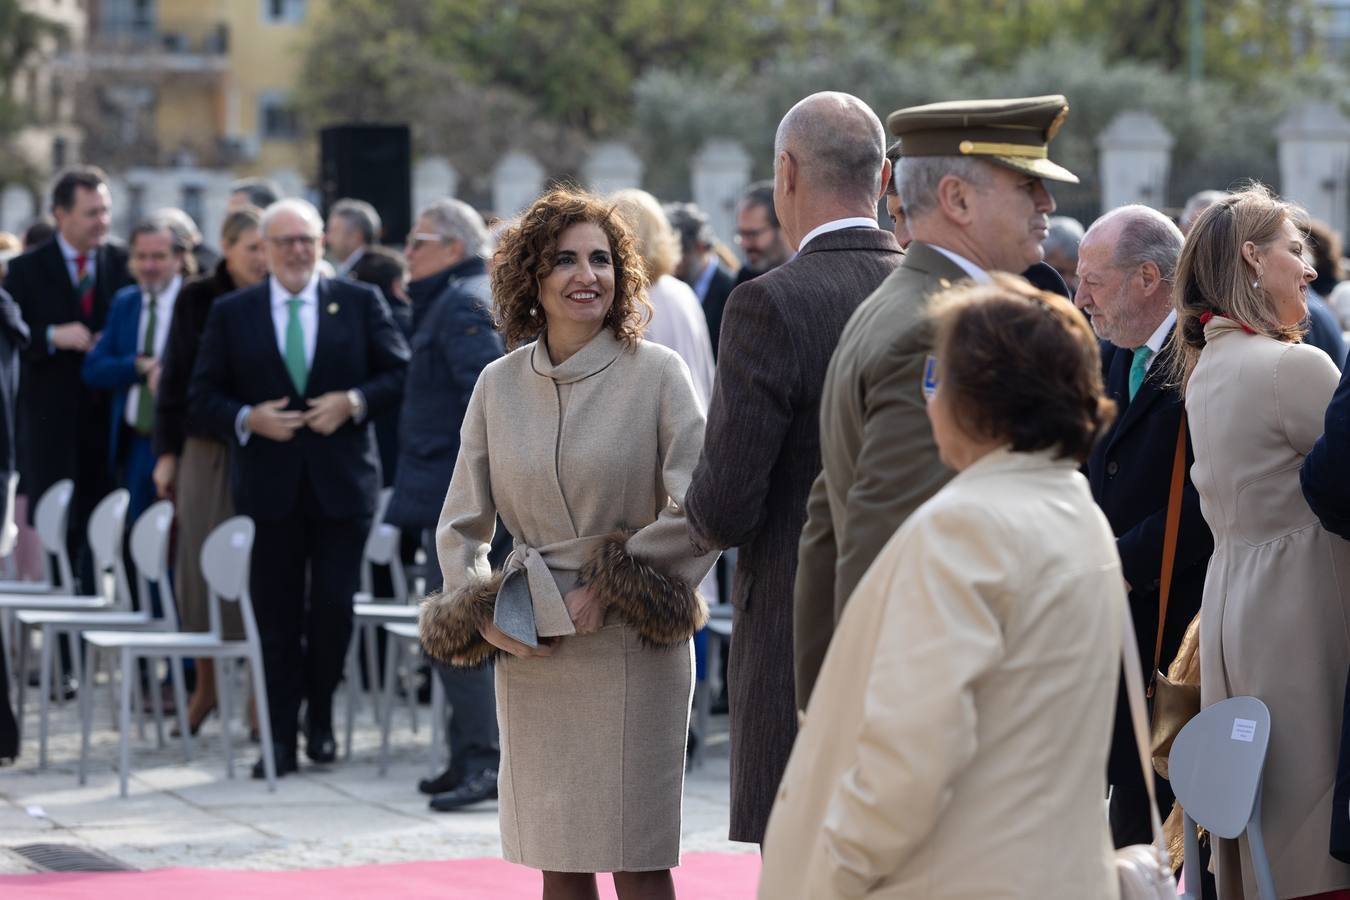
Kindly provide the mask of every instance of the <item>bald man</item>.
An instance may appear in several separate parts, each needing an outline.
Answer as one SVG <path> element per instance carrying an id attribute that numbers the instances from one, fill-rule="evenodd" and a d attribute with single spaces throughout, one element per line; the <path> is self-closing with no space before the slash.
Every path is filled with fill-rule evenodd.
<path id="1" fill-rule="evenodd" d="M 785 239 L 798 253 L 788 262 L 737 287 L 727 300 L 721 327 L 720 349 L 703 453 L 685 500 L 692 541 L 703 550 L 741 548 L 732 592 L 734 632 L 728 671 L 731 723 L 731 840 L 760 843 L 796 731 L 793 672 L 792 600 L 797 548 L 809 490 L 821 466 L 818 410 L 825 373 L 836 342 L 853 310 L 899 265 L 904 256 L 892 233 L 877 228 L 876 207 L 890 174 L 881 122 L 867 106 L 851 95 L 830 92 L 811 95 L 793 107 L 779 125 L 775 141 L 774 205 Z"/>

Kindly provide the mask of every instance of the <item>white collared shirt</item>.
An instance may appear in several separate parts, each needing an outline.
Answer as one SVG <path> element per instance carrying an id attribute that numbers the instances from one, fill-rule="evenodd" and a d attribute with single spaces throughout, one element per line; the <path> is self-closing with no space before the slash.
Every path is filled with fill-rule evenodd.
<path id="1" fill-rule="evenodd" d="M 959 267 L 977 284 L 992 284 L 992 277 L 984 270 L 966 258 L 952 251 L 934 244 L 929 244 L 933 249 L 943 254 Z"/>
<path id="2" fill-rule="evenodd" d="M 1168 335 L 1176 321 L 1176 309 L 1170 309 L 1167 315 L 1146 343 L 1152 352 L 1145 364 L 1145 372 L 1149 370 L 1161 351 Z"/>
<path id="3" fill-rule="evenodd" d="M 875 229 L 879 228 L 876 218 L 860 217 L 850 217 L 829 221 L 817 226 L 808 232 L 800 242 L 797 253 L 800 253 L 812 239 L 827 233 L 848 228 L 868 228 Z"/>
<path id="4" fill-rule="evenodd" d="M 65 260 L 67 269 L 73 286 L 78 287 L 79 282 L 77 258 L 81 253 L 68 243 L 58 230 L 56 234 L 56 240 Z M 97 246 L 86 252 L 86 274 L 96 279 L 97 275 Z"/>
<path id="5" fill-rule="evenodd" d="M 317 339 L 318 302 L 317 285 L 320 276 L 316 270 L 299 294 L 293 295 L 274 277 L 269 277 L 270 301 L 278 349 L 284 362 L 286 355 L 286 337 L 290 314 L 288 301 L 296 295 L 303 301 L 298 309 L 299 319 L 303 333 L 306 365 L 307 369 L 312 367 Z"/>
<path id="6" fill-rule="evenodd" d="M 344 260 L 338 264 L 335 268 L 336 273 L 344 277 L 349 275 L 354 267 L 364 254 L 366 249 L 364 245 L 355 250 Z"/>
<path id="7" fill-rule="evenodd" d="M 182 275 L 176 275 L 163 290 L 156 295 L 155 309 L 156 317 L 156 328 L 153 340 L 153 358 L 157 360 L 161 359 L 168 335 L 172 315 L 177 296 L 182 285 Z M 143 287 L 141 290 L 142 302 L 135 349 L 137 357 L 142 355 L 150 313 L 149 294 Z M 126 423 L 134 428 L 137 423 L 137 415 L 142 385 L 136 384 L 128 392 L 125 414 Z"/>
<path id="8" fill-rule="evenodd" d="M 709 254 L 709 261 L 695 282 L 691 285 L 700 303 L 704 303 L 714 276 L 720 264 L 715 254 Z"/>

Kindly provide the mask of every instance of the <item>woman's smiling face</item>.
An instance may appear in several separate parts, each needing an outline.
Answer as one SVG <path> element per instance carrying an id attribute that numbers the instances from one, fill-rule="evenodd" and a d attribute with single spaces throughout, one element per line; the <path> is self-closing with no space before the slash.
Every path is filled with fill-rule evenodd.
<path id="1" fill-rule="evenodd" d="M 598 331 L 602 326 L 615 298 L 615 274 L 612 251 L 607 235 L 599 225 L 591 222 L 581 222 L 569 226 L 560 234 L 554 253 L 552 271 L 540 281 L 539 299 L 547 321 L 556 326 L 562 323 L 591 326 Z"/>

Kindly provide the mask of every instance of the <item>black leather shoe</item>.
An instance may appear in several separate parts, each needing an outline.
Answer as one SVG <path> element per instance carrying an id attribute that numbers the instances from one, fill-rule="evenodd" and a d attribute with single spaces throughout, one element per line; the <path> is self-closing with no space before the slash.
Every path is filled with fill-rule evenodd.
<path id="1" fill-rule="evenodd" d="M 419 780 L 417 787 L 419 792 L 429 795 L 437 795 L 450 792 L 459 786 L 463 779 L 463 775 L 452 766 L 436 777 Z"/>
<path id="2" fill-rule="evenodd" d="M 488 769 L 466 778 L 456 789 L 432 797 L 428 804 L 431 810 L 444 812 L 453 811 L 471 805 L 497 798 L 497 771 Z"/>
<path id="3" fill-rule="evenodd" d="M 336 742 L 331 728 L 323 730 L 315 729 L 306 733 L 306 755 L 311 761 L 321 764 L 327 764 L 335 762 L 337 758 Z"/>
<path id="4" fill-rule="evenodd" d="M 299 771 L 296 753 L 291 750 L 287 750 L 278 745 L 274 745 L 273 755 L 275 761 L 277 778 Z M 251 777 L 256 780 L 264 780 L 266 776 L 263 759 L 260 757 L 252 767 Z"/>

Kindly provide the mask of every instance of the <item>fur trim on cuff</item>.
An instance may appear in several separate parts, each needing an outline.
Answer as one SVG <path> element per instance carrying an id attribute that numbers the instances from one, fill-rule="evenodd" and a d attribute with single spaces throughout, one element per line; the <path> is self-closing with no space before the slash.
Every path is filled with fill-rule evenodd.
<path id="1" fill-rule="evenodd" d="M 679 579 L 670 577 L 632 556 L 626 546 L 629 535 L 623 531 L 609 534 L 578 574 L 580 583 L 590 587 L 600 602 L 618 610 L 625 623 L 636 630 L 645 645 L 660 648 L 670 647 L 687 640 L 708 621 L 708 609 L 705 600 L 690 586 Z"/>
<path id="2" fill-rule="evenodd" d="M 419 636 L 424 652 L 432 658 L 459 667 L 475 667 L 493 658 L 499 650 L 483 638 L 479 629 L 493 620 L 496 595 L 503 577 L 498 573 L 486 580 L 474 581 L 457 591 L 432 593 L 421 602 L 419 621 Z"/>

